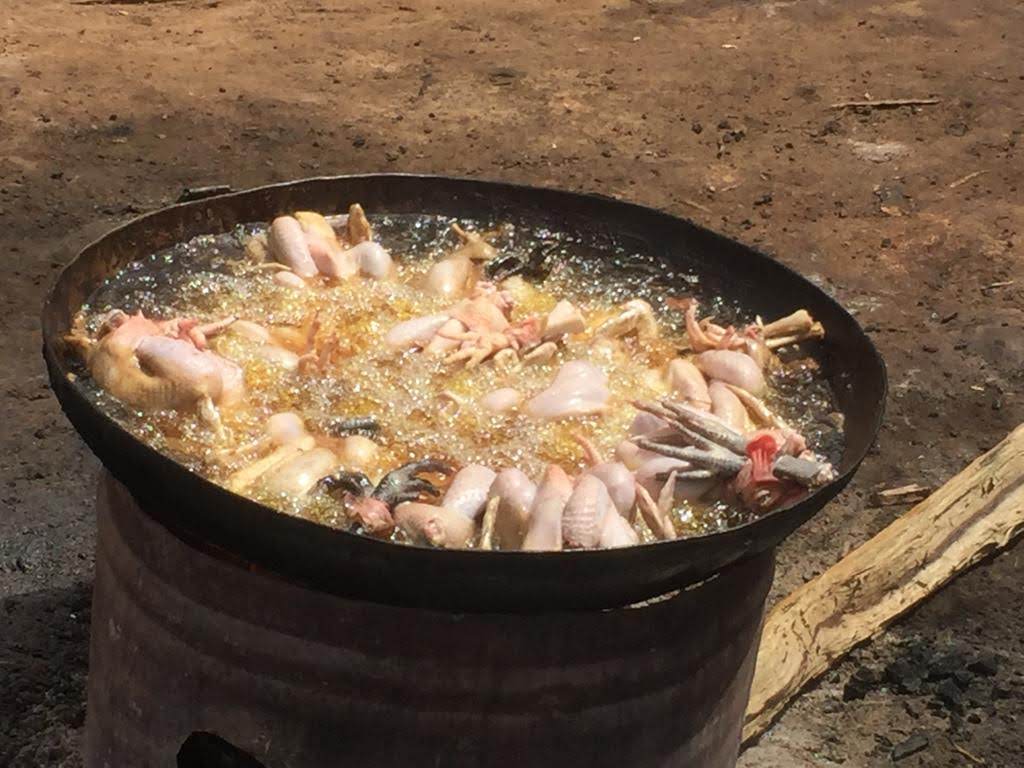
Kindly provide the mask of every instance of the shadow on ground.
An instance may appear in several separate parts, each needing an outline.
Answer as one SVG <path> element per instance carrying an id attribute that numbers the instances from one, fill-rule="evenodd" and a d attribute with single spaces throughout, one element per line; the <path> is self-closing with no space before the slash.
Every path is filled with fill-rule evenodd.
<path id="1" fill-rule="evenodd" d="M 85 720 L 85 685 L 87 669 L 91 584 L 80 582 L 68 588 L 41 591 L 6 599 L 0 605 L 0 666 L 0 764 L 9 768 L 78 768 L 82 762 L 78 752 Z"/>

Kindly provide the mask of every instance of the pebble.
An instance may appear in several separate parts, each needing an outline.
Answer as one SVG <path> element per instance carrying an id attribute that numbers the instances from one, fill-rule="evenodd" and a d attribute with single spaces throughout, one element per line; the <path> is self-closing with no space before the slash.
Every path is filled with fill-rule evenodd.
<path id="1" fill-rule="evenodd" d="M 822 703 L 822 711 L 827 714 L 831 714 L 838 713 L 843 711 L 843 707 L 841 702 L 835 699 L 829 698 Z"/>
<path id="2" fill-rule="evenodd" d="M 966 669 L 961 669 L 954 672 L 952 678 L 954 681 L 961 689 L 966 690 L 970 685 L 974 678 L 974 674 Z"/>
<path id="3" fill-rule="evenodd" d="M 832 135 L 842 133 L 842 125 L 837 119 L 830 119 L 823 124 L 819 134 L 824 135 Z"/>
<path id="4" fill-rule="evenodd" d="M 928 681 L 941 680 L 954 676 L 955 673 L 965 668 L 965 661 L 962 655 L 954 652 L 937 657 L 928 664 L 927 677 Z"/>
<path id="5" fill-rule="evenodd" d="M 857 668 L 851 675 L 844 686 L 842 695 L 843 701 L 857 700 L 862 699 L 881 682 L 879 674 L 874 670 L 863 666 Z"/>
<path id="6" fill-rule="evenodd" d="M 923 713 L 924 715 L 924 710 L 919 701 L 911 698 L 903 699 L 903 707 L 908 716 L 914 719 L 919 719 Z"/>
<path id="7" fill-rule="evenodd" d="M 888 162 L 909 155 L 911 150 L 906 144 L 894 141 L 886 142 L 871 142 L 848 140 L 854 154 L 863 159 L 876 163 Z"/>
<path id="8" fill-rule="evenodd" d="M 1005 699 L 1011 697 L 1011 689 L 997 683 L 992 686 L 990 698 L 995 699 Z"/>
<path id="9" fill-rule="evenodd" d="M 897 659 L 886 666 L 884 674 L 885 678 L 897 692 L 913 694 L 920 692 L 925 671 L 922 667 L 906 659 Z"/>
<path id="10" fill-rule="evenodd" d="M 962 137 L 968 132 L 968 125 L 962 121 L 955 121 L 946 126 L 946 133 L 951 136 Z"/>
<path id="11" fill-rule="evenodd" d="M 926 749 L 930 743 L 929 737 L 921 733 L 915 733 L 905 740 L 895 745 L 892 750 L 892 758 L 895 763 Z"/>
<path id="12" fill-rule="evenodd" d="M 937 697 L 946 707 L 952 711 L 957 712 L 962 709 L 963 699 L 963 693 L 960 687 L 951 679 L 946 678 L 938 686 L 935 692 Z"/>
<path id="13" fill-rule="evenodd" d="M 977 658 L 968 664 L 967 669 L 974 674 L 986 677 L 990 677 L 995 676 L 999 668 L 999 660 L 997 656 L 993 654 L 985 654 Z"/>

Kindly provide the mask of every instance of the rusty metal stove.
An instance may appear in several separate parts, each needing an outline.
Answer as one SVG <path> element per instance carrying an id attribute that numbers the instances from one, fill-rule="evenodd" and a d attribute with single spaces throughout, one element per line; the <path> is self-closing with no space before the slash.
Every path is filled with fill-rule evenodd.
<path id="1" fill-rule="evenodd" d="M 252 569 L 233 558 L 183 539 L 154 520 L 115 479 L 104 473 L 97 492 L 98 536 L 91 645 L 86 750 L 86 768 L 161 768 L 172 765 L 183 742 L 195 731 L 213 731 L 272 768 L 324 768 L 347 764 L 371 766 L 692 766 L 724 768 L 735 764 L 773 562 L 771 553 L 735 566 L 702 585 L 641 607 L 594 611 L 500 614 L 439 612 L 349 600 Z"/>

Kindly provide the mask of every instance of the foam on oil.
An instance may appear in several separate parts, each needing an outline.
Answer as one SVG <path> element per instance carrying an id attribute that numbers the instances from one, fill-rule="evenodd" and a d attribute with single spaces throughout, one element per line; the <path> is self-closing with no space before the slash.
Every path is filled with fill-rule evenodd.
<path id="1" fill-rule="evenodd" d="M 374 216 L 377 238 L 399 265 L 394 281 L 356 280 L 318 285 L 304 292 L 276 284 L 272 271 L 248 261 L 242 243 L 264 225 L 244 226 L 229 234 L 199 236 L 129 265 L 102 284 L 82 310 L 90 332 L 108 310 L 140 311 L 156 319 L 188 316 L 207 321 L 230 316 L 301 333 L 316 318 L 320 340 L 330 338 L 337 351 L 330 365 L 312 374 L 290 371 L 265 359 L 255 342 L 231 331 L 211 339 L 211 348 L 244 368 L 247 394 L 244 405 L 221 412 L 235 446 L 258 439 L 270 414 L 287 410 L 300 414 L 313 432 L 332 419 L 370 415 L 381 422 L 379 475 L 412 459 L 435 457 L 499 468 L 518 467 L 536 480 L 551 461 L 572 472 L 585 465 L 573 432 L 586 436 L 608 457 L 625 434 L 635 413 L 630 400 L 665 395 L 663 367 L 686 346 L 682 314 L 665 303 L 668 298 L 694 294 L 701 300 L 702 314 L 714 314 L 720 322 L 752 320 L 724 297 L 703 295 L 696 275 L 674 272 L 652 257 L 610 244 L 602 248 L 544 228 L 501 226 L 491 241 L 501 254 L 525 256 L 543 243 L 554 266 L 548 278 L 535 284 L 517 280 L 507 284 L 516 299 L 512 320 L 547 312 L 563 297 L 578 305 L 591 329 L 629 299 L 643 298 L 654 307 L 661 331 L 657 342 L 640 344 L 628 337 L 616 343 L 569 339 L 550 361 L 509 371 L 488 362 L 470 370 L 444 363 L 442 357 L 413 352 L 398 353 L 382 344 L 383 335 L 399 321 L 440 312 L 452 303 L 426 294 L 418 286 L 432 262 L 457 246 L 448 218 L 422 215 Z M 194 413 L 133 411 L 105 394 L 86 377 L 82 383 L 94 400 L 140 438 L 202 475 L 221 483 L 253 457 L 228 455 Z M 483 394 L 510 386 L 528 397 L 549 385 L 561 364 L 572 359 L 589 360 L 606 372 L 612 394 L 606 414 L 548 422 L 532 420 L 520 411 L 494 415 L 477 404 Z M 787 379 L 773 380 L 768 402 L 776 411 L 804 433 L 817 451 L 836 462 L 842 450 L 841 431 L 832 415 L 836 410 L 826 381 L 810 367 Z M 746 521 L 751 514 L 720 503 L 681 505 L 674 513 L 681 536 L 712 532 Z M 257 484 L 249 494 L 284 511 L 340 527 L 348 524 L 334 500 L 315 492 L 301 498 L 267 496 Z M 488 230 L 498 222 L 460 220 L 464 227 Z"/>

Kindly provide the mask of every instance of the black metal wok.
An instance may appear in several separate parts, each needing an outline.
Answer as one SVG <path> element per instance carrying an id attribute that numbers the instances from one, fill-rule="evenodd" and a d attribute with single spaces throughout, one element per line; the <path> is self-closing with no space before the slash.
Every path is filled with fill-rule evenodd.
<path id="1" fill-rule="evenodd" d="M 182 537 L 204 541 L 285 576 L 334 593 L 378 602 L 471 611 L 586 609 L 624 605 L 700 581 L 742 558 L 773 548 L 843 489 L 874 441 L 882 416 L 886 392 L 885 365 L 857 322 L 832 298 L 800 275 L 758 251 L 667 213 L 599 196 L 484 181 L 409 175 L 369 175 L 304 180 L 176 205 L 135 219 L 85 248 L 62 272 L 45 303 L 43 315 L 44 352 L 52 387 L 71 422 L 108 469 L 129 488 L 144 509 Z M 706 287 L 723 286 L 751 312 L 772 318 L 805 306 L 828 330 L 819 357 L 845 418 L 846 444 L 837 479 L 800 502 L 742 526 L 717 534 L 620 549 L 540 553 L 438 550 L 394 544 L 329 528 L 284 514 L 216 486 L 139 441 L 93 405 L 68 376 L 73 367 L 61 342 L 75 313 L 100 282 L 125 264 L 198 234 L 225 231 L 240 223 L 269 220 L 276 215 L 302 209 L 339 213 L 356 200 L 370 213 L 423 213 L 552 224 L 565 232 L 602 232 L 677 267 L 698 273 Z"/>

